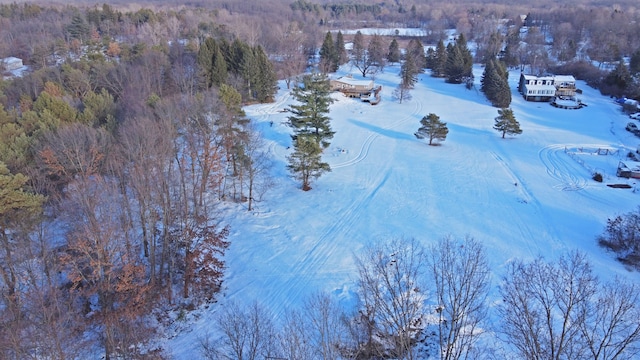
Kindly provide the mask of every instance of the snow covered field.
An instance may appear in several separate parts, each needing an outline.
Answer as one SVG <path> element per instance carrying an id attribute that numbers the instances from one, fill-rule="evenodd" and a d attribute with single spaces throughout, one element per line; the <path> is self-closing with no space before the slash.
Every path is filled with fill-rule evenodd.
<path id="1" fill-rule="evenodd" d="M 383 86 L 381 103 L 375 106 L 335 93 L 330 115 L 335 136 L 323 157 L 333 169 L 311 184 L 312 190 L 305 193 L 286 171 L 286 157 L 291 150 L 290 129 L 285 124 L 288 113 L 282 112 L 293 100 L 283 82 L 275 103 L 249 106 L 244 110 L 263 132 L 273 158 L 275 186 L 251 212 L 228 210 L 231 244 L 226 257 L 228 271 L 219 305 L 231 301 L 247 304 L 257 301 L 277 316 L 288 309 L 299 308 L 307 296 L 320 291 L 329 293 L 347 306 L 353 302 L 356 272 L 353 257 L 367 243 L 394 237 L 416 238 L 426 245 L 448 235 L 459 238 L 471 236 L 485 245 L 494 274 L 493 287 L 497 286 L 506 263 L 515 258 L 530 260 L 540 255 L 550 260 L 576 247 L 587 253 L 596 273 L 603 279 L 618 273 L 636 282 L 640 280 L 639 273 L 630 272 L 597 246 L 595 238 L 603 231 L 607 218 L 634 210 L 640 203 L 637 180 L 616 178 L 616 166 L 640 143 L 640 139 L 624 129 L 629 119 L 612 100 L 580 82 L 581 100 L 589 106 L 576 110 L 557 109 L 546 103 L 526 102 L 517 92 L 518 71 L 510 74 L 513 101 L 511 107 L 523 130 L 523 135 L 504 139 L 492 128 L 497 112 L 478 90 L 450 84 L 425 74 L 421 75 L 410 100 L 400 104 L 392 98 L 393 89 L 398 85 L 399 66 L 391 66 L 375 76 L 375 84 Z M 213 321 L 218 305 L 212 305 L 166 343 L 166 350 L 178 359 L 192 359 L 198 349 L 198 339 L 213 331 Z M 432 112 L 448 125 L 449 134 L 441 146 L 429 146 L 414 136 L 421 118 Z M 605 185 L 615 183 L 629 183 L 632 189 L 613 189 Z M 482 67 L 474 69 L 476 88 L 480 86 Z M 591 180 L 594 170 L 604 175 L 603 184 Z M 358 79 L 358 70 L 341 67 L 341 74 L 351 73 Z"/>

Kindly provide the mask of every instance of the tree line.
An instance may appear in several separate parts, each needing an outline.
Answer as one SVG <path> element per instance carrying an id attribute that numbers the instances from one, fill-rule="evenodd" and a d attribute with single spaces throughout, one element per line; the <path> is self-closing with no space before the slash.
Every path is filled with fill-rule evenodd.
<path id="1" fill-rule="evenodd" d="M 415 239 L 398 238 L 375 242 L 356 255 L 354 260 L 357 271 L 353 292 L 357 301 L 354 309 L 345 309 L 330 295 L 321 293 L 309 296 L 300 308 L 287 310 L 283 316 L 276 318 L 256 301 L 249 305 L 229 304 L 219 311 L 215 321 L 219 337 L 203 336 L 199 339 L 201 355 L 208 359 L 378 359 L 383 358 L 406 359 L 435 358 L 445 360 L 506 358 L 543 359 L 634 359 L 640 351 L 639 303 L 637 286 L 622 279 L 602 280 L 597 278 L 587 257 L 579 251 L 570 251 L 555 259 L 536 258 L 529 260 L 514 259 L 507 264 L 501 277 L 494 286 L 485 246 L 473 238 L 458 239 L 446 237 L 425 247 Z M 496 304 L 489 304 L 489 292 L 496 290 L 501 296 Z"/>
<path id="2" fill-rule="evenodd" d="M 214 300 L 222 284 L 228 229 L 217 210 L 223 201 L 237 203 L 251 211 L 270 185 L 268 171 L 270 164 L 256 128 L 241 110 L 244 103 L 271 100 L 276 89 L 275 71 L 261 46 L 251 46 L 225 32 L 215 38 L 203 37 L 201 46 L 176 41 L 157 47 L 147 47 L 144 43 L 122 44 L 119 51 L 92 53 L 90 45 L 80 59 L 57 66 L 44 66 L 2 84 L 0 115 L 0 284 L 0 353 L 2 358 L 52 357 L 59 358 L 80 358 L 103 352 L 105 358 L 137 357 L 162 351 L 145 346 L 157 330 L 150 319 L 168 316 L 162 309 L 189 308 Z M 72 41 L 101 44 L 82 35 L 88 28 L 85 17 L 77 16 L 68 27 Z M 153 20 L 154 12 L 140 12 L 139 27 Z M 110 22 L 109 6 L 99 12 Z"/>

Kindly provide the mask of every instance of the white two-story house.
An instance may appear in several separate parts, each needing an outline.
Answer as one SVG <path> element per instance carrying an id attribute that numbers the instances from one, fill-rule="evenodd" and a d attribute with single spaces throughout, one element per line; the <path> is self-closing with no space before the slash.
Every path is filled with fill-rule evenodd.
<path id="1" fill-rule="evenodd" d="M 518 90 L 527 101 L 550 101 L 557 97 L 562 98 L 571 99 L 575 98 L 576 90 L 576 81 L 574 77 L 570 75 L 555 75 L 543 76 L 527 75 L 521 73 Z"/>

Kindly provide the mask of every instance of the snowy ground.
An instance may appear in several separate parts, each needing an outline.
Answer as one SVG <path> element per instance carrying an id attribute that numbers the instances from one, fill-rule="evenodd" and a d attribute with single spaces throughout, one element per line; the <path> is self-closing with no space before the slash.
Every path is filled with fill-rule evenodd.
<path id="1" fill-rule="evenodd" d="M 263 132 L 274 160 L 275 186 L 253 212 L 230 212 L 231 244 L 227 254 L 228 272 L 220 304 L 230 301 L 249 304 L 257 300 L 277 316 L 288 309 L 299 308 L 306 296 L 319 291 L 329 292 L 346 305 L 353 300 L 355 273 L 353 257 L 365 244 L 391 237 L 413 237 L 427 244 L 448 235 L 460 238 L 468 235 L 484 243 L 488 251 L 496 285 L 507 262 L 514 258 L 531 259 L 540 255 L 552 259 L 569 250 L 580 248 L 588 254 L 597 274 L 604 278 L 621 273 L 632 281 L 640 280 L 639 274 L 630 272 L 596 246 L 595 237 L 603 231 L 607 218 L 636 209 L 640 203 L 635 181 L 615 177 L 617 164 L 640 144 L 640 139 L 623 129 L 629 119 L 612 100 L 580 82 L 581 100 L 589 106 L 576 110 L 557 109 L 546 103 L 525 102 L 516 90 L 519 73 L 511 72 L 512 109 L 523 130 L 523 135 L 504 139 L 492 128 L 497 112 L 477 89 L 467 90 L 463 85 L 452 85 L 424 74 L 411 94 L 413 98 L 400 104 L 391 97 L 397 84 L 399 67 L 387 67 L 375 77 L 376 84 L 383 86 L 381 103 L 375 106 L 335 94 L 330 116 L 336 135 L 324 157 L 333 170 L 312 183 L 313 190 L 304 193 L 285 169 L 290 140 L 284 109 L 293 101 L 283 83 L 275 103 L 246 107 L 246 111 Z M 211 321 L 218 307 L 213 305 L 172 337 L 166 347 L 177 359 L 191 359 L 198 350 L 198 338 L 213 332 Z M 421 117 L 433 112 L 449 125 L 449 135 L 441 146 L 433 147 L 414 137 Z M 605 186 L 614 183 L 629 183 L 633 189 L 615 189 Z M 598 183 L 591 179 L 594 170 L 604 175 L 604 183 Z M 474 69 L 478 89 L 483 69 Z M 342 68 L 341 72 L 359 76 L 356 69 Z"/>

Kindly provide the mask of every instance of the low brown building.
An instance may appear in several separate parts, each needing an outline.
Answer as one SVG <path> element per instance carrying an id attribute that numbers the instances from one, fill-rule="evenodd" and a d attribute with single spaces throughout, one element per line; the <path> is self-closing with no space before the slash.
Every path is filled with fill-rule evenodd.
<path id="1" fill-rule="evenodd" d="M 339 78 L 330 80 L 330 87 L 332 91 L 338 91 L 342 92 L 345 96 L 354 97 L 360 97 L 364 95 L 370 95 L 374 90 L 374 80 L 359 80 L 355 79 L 351 76 L 344 76 Z"/>

